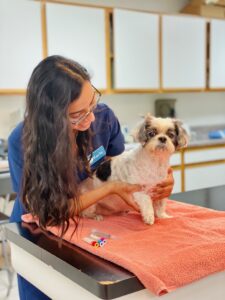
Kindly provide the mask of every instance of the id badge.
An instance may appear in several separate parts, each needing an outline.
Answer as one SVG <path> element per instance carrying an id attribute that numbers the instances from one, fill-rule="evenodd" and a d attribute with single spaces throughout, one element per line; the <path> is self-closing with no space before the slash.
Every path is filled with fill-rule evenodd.
<path id="1" fill-rule="evenodd" d="M 92 166 L 98 162 L 100 160 L 106 156 L 106 152 L 104 147 L 102 146 L 100 146 L 100 147 L 93 151 L 92 153 L 92 157 L 90 161 L 90 166 Z"/>

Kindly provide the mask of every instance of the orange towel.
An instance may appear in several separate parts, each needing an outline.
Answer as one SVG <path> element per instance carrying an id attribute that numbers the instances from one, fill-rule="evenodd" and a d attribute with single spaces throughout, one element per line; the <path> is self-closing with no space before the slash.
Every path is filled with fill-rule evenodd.
<path id="1" fill-rule="evenodd" d="M 78 230 L 78 234 L 74 234 L 72 240 L 70 240 L 71 234 L 73 230 L 73 222 L 64 238 L 64 239 L 94 254 L 119 265 L 130 271 L 136 275 L 146 288 L 157 295 L 161 295 L 213 273 L 225 270 L 225 211 L 217 211 L 175 201 L 168 200 L 167 212 L 174 218 L 166 219 L 157 219 L 154 225 L 150 226 L 143 223 L 138 213 L 132 212 L 126 215 L 112 216 L 105 217 L 103 221 L 97 221 L 89 219 L 82 219 Z M 82 238 L 89 236 L 93 229 L 99 230 L 112 235 L 103 248 L 96 248 L 82 240 Z M 55 235 L 59 235 L 59 227 L 50 227 L 47 229 Z M 21 217 L 26 222 L 33 222 L 34 220 L 30 214 Z"/>

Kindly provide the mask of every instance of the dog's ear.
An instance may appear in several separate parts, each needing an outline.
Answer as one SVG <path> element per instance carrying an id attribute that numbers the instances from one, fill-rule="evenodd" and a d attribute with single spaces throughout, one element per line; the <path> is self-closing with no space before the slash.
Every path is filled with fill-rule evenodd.
<path id="1" fill-rule="evenodd" d="M 183 128 L 183 124 L 180 120 L 174 119 L 176 120 L 173 120 L 175 128 L 175 130 L 177 137 L 176 146 L 176 150 L 178 150 L 187 146 L 189 139 L 189 137 L 184 127 Z"/>
<path id="2" fill-rule="evenodd" d="M 145 117 L 145 122 L 148 123 L 148 122 L 151 123 L 152 118 L 155 118 L 150 114 L 152 113 L 147 113 Z"/>
<path id="3" fill-rule="evenodd" d="M 147 134 L 146 134 L 148 129 L 149 129 L 151 125 L 151 121 L 153 117 L 152 117 L 150 113 L 148 113 L 145 117 L 144 121 L 142 121 L 136 129 L 132 131 L 132 135 L 134 139 L 135 142 L 138 142 L 142 144 L 143 145 L 147 142 L 148 138 Z"/>

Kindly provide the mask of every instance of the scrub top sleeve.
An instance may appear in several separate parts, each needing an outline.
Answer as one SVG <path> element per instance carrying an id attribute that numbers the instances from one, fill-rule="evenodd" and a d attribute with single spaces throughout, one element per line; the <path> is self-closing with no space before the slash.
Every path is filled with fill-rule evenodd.
<path id="1" fill-rule="evenodd" d="M 109 110 L 109 119 L 110 137 L 108 147 L 106 153 L 107 156 L 115 156 L 121 154 L 124 150 L 125 149 L 124 144 L 124 138 L 122 134 L 119 122 L 112 110 Z"/>

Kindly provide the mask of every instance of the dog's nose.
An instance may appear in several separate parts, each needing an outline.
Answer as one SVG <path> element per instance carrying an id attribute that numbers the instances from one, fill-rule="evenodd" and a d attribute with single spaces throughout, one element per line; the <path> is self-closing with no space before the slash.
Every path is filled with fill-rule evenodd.
<path id="1" fill-rule="evenodd" d="M 161 143 L 166 143 L 167 140 L 166 137 L 160 137 L 158 138 Z"/>

